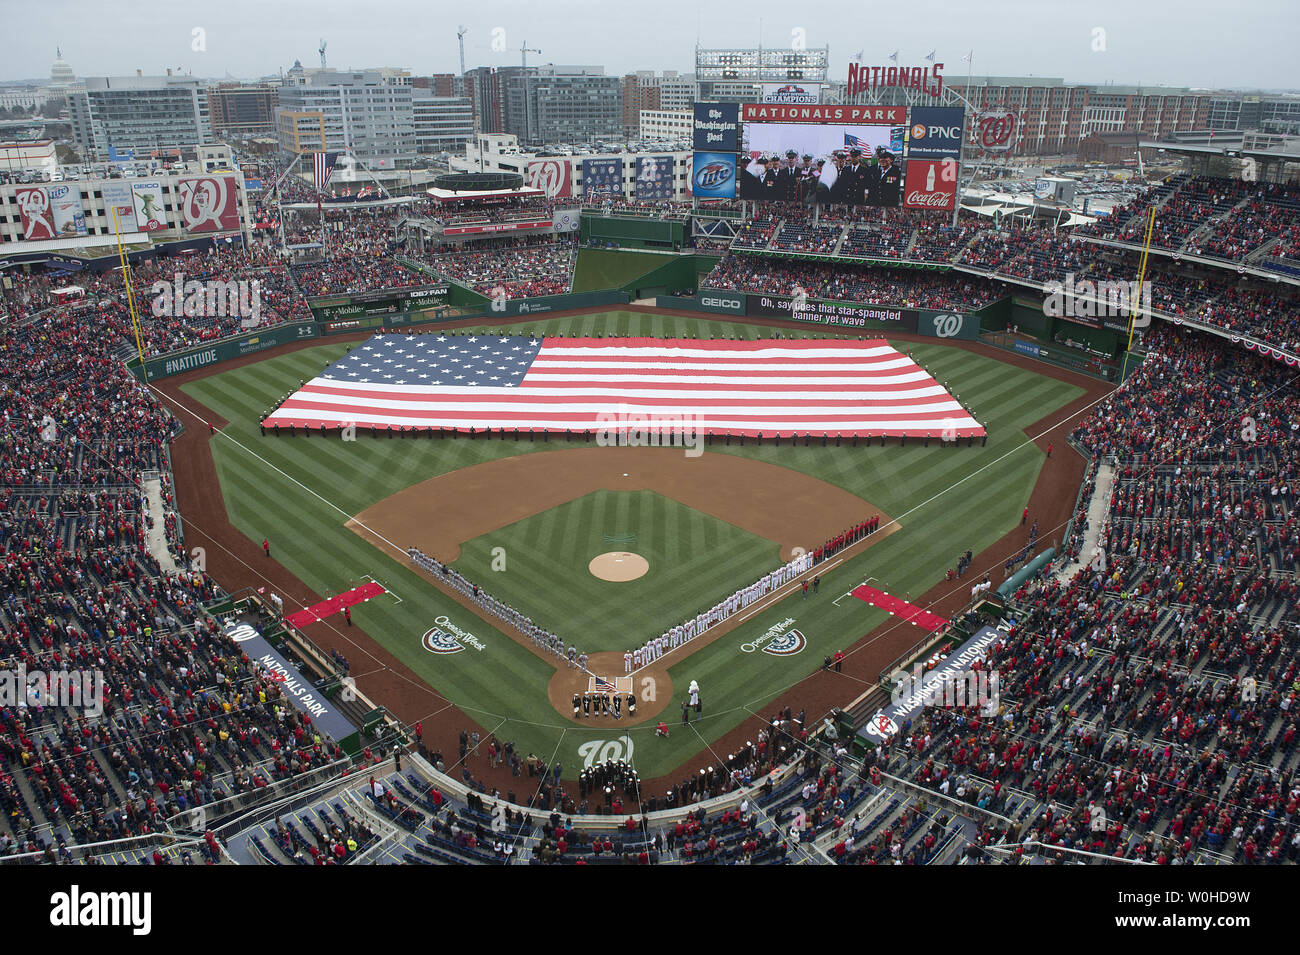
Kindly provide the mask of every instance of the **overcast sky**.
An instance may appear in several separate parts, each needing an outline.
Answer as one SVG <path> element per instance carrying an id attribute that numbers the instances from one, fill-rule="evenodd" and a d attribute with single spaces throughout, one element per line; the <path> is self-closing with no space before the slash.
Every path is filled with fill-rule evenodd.
<path id="1" fill-rule="evenodd" d="M 899 65 L 920 64 L 932 48 L 950 77 L 966 73 L 962 56 L 973 47 L 975 74 L 1056 76 L 1073 82 L 1279 89 L 1300 89 L 1295 57 L 1300 44 L 1300 0 L 989 0 L 985 2 L 814 2 L 799 0 L 701 3 L 696 0 L 508 0 L 463 4 L 425 0 L 0 0 L 9 39 L 2 67 L 6 79 L 47 78 L 58 45 L 77 76 L 164 73 L 169 66 L 204 77 L 253 78 L 290 67 L 295 59 L 315 67 L 320 38 L 326 38 L 328 64 L 339 69 L 398 65 L 419 74 L 458 71 L 456 26 L 465 25 L 466 66 L 518 65 L 521 45 L 541 50 L 529 63 L 599 64 L 611 75 L 641 69 L 692 71 L 694 47 L 788 46 L 802 33 L 808 47 L 830 46 L 831 79 L 844 80 L 848 61 L 861 49 L 864 64 L 882 64 L 897 49 Z"/>

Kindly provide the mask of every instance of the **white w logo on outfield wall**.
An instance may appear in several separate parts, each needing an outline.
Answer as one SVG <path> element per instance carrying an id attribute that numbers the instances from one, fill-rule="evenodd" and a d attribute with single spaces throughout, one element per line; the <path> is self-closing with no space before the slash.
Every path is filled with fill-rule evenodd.
<path id="1" fill-rule="evenodd" d="M 935 336 L 940 338 L 953 337 L 959 334 L 964 324 L 964 315 L 955 313 L 934 315 Z"/>

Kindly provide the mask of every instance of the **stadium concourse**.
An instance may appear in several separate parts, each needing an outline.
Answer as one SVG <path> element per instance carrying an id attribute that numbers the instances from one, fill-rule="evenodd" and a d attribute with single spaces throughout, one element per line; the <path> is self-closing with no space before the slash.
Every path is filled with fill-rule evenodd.
<path id="1" fill-rule="evenodd" d="M 0 631 L 6 669 L 101 671 L 106 689 L 102 716 L 32 697 L 0 704 L 0 860 L 11 862 L 500 863 L 905 863 L 1132 860 L 1166 863 L 1285 863 L 1300 857 L 1300 791 L 1296 693 L 1300 691 L 1300 548 L 1300 402 L 1291 365 L 1250 353 L 1238 343 L 1160 321 L 1144 333 L 1142 367 L 1080 420 L 1069 437 L 1095 467 L 1106 458 L 1117 474 L 1097 553 L 1080 555 L 1081 521 L 1058 559 L 1088 558 L 1073 580 L 1028 580 L 1008 597 L 1004 619 L 978 665 L 1000 674 L 999 712 L 928 706 L 857 754 L 822 722 L 821 692 L 833 686 L 844 703 L 859 693 L 826 667 L 718 745 L 719 756 L 679 780 L 641 781 L 629 765 L 599 761 L 575 780 L 506 740 L 408 729 L 409 747 L 369 738 L 352 757 L 291 699 L 281 674 L 253 660 L 211 606 L 226 597 L 217 579 L 235 560 L 211 554 L 215 580 L 193 556 L 174 508 L 172 472 L 206 435 L 128 374 L 120 356 L 133 337 L 120 272 L 86 278 L 84 303 L 54 305 L 55 274 L 15 274 L 0 346 L 4 430 L 0 438 L 0 537 L 6 581 Z M 1288 275 L 1300 267 L 1300 208 L 1291 188 L 1182 177 L 1153 188 L 1112 223 L 1072 235 L 914 215 L 806 223 L 795 209 L 768 208 L 741 233 L 706 285 L 942 308 L 971 308 L 998 295 L 1006 281 L 1050 281 L 1074 271 L 1128 279 L 1132 250 L 1091 241 L 1128 242 L 1145 206 L 1169 211 L 1156 239 L 1161 248 Z M 137 303 L 174 272 L 261 283 L 271 325 L 308 317 L 307 295 L 415 283 L 417 273 L 394 261 L 390 224 L 363 215 L 328 238 L 323 268 L 290 268 L 267 246 L 142 263 L 133 271 Z M 1223 270 L 1172 260 L 1150 273 L 1156 311 L 1294 350 L 1300 334 L 1290 286 L 1268 287 Z M 520 246 L 424 258 L 435 272 L 464 284 L 515 283 L 524 290 L 572 287 L 573 248 Z M 143 310 L 141 336 L 148 356 L 226 337 L 239 330 L 239 318 L 162 315 Z M 827 248 L 880 258 L 942 261 L 972 270 L 937 273 L 844 264 L 834 267 L 752 254 Z M 946 580 L 914 603 L 948 614 L 966 602 Z M 292 792 L 280 816 L 253 824 L 224 824 Z M 995 572 L 1011 551 L 1001 545 L 974 558 L 977 573 Z M 159 481 L 164 511 L 150 512 L 144 486 Z M 150 551 L 148 530 L 162 521 L 166 551 Z"/>

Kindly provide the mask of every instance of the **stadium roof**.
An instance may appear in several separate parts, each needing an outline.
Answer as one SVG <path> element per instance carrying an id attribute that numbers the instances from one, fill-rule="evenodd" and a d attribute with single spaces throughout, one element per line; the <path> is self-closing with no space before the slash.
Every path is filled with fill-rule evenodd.
<path id="1" fill-rule="evenodd" d="M 1236 158 L 1245 157 L 1278 161 L 1300 162 L 1300 151 L 1290 151 L 1240 146 L 1228 146 L 1205 143 L 1192 143 L 1143 140 L 1139 142 L 1138 149 L 1157 149 L 1170 153 L 1181 153 L 1190 155 L 1221 156 Z"/>
<path id="2" fill-rule="evenodd" d="M 432 187 L 426 190 L 426 194 L 435 200 L 440 202 L 470 200 L 490 198 L 529 198 L 546 195 L 544 190 L 525 186 L 514 189 L 479 191 L 454 191 Z"/>

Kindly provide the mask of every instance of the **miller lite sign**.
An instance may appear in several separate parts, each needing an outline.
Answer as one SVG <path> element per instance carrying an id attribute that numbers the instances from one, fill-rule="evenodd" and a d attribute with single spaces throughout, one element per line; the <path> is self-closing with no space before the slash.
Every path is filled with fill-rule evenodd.
<path id="1" fill-rule="evenodd" d="M 957 163 L 953 160 L 928 160 L 910 159 L 906 166 L 904 194 L 904 208 L 951 210 L 955 207 L 957 180 Z"/>

